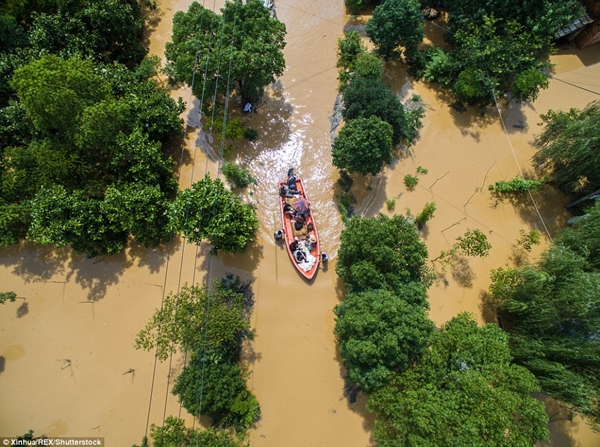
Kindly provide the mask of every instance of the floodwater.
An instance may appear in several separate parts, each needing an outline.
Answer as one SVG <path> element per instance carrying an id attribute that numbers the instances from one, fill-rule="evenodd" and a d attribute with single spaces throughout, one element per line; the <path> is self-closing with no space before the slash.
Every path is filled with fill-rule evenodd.
<path id="1" fill-rule="evenodd" d="M 0 251 L 1 291 L 13 290 L 23 298 L 0 307 L 0 436 L 20 435 L 30 429 L 49 436 L 104 436 L 107 446 L 139 444 L 149 423 L 161 424 L 166 415 L 182 415 L 191 426 L 195 423 L 169 392 L 174 377 L 186 361 L 181 355 L 156 366 L 153 354 L 134 350 L 133 338 L 160 304 L 164 293 L 178 290 L 184 282 L 210 281 L 228 271 L 253 281 L 256 303 L 251 322 L 257 334 L 244 356 L 251 373 L 249 383 L 261 404 L 262 418 L 250 435 L 250 444 L 257 447 L 370 446 L 372 421 L 366 409 L 363 395 L 353 404 L 344 395 L 343 376 L 333 336 L 333 308 L 345 293 L 334 271 L 341 224 L 334 200 L 338 175 L 330 162 L 330 117 L 337 92 L 336 45 L 347 20 L 342 2 L 286 0 L 277 2 L 277 16 L 287 25 L 286 70 L 255 113 L 243 119 L 260 134 L 254 143 L 237 143 L 238 159 L 259 181 L 245 198 L 257 204 L 261 225 L 258 241 L 243 255 L 208 257 L 206 246 L 196 247 L 178 240 L 152 251 L 132 244 L 124 254 L 89 261 L 65 249 L 56 250 L 25 244 Z M 497 202 L 486 187 L 497 180 L 510 180 L 521 171 L 530 173 L 531 141 L 538 132 L 539 115 L 550 109 L 581 108 L 598 96 L 566 83 L 600 92 L 600 45 L 581 51 L 566 50 L 554 56 L 556 77 L 535 103 L 510 107 L 503 114 L 507 135 L 496 113 L 485 116 L 452 110 L 442 93 L 422 83 L 411 84 L 400 67 L 388 66 L 388 82 L 408 98 L 417 92 L 427 107 L 420 139 L 377 179 L 355 179 L 354 190 L 359 200 L 357 211 L 366 216 L 387 213 L 386 200 L 395 199 L 395 213 L 419 212 L 426 202 L 436 202 L 437 212 L 422 232 L 432 260 L 468 229 L 484 230 L 492 246 L 489 257 L 458 259 L 453 269 L 443 270 L 435 263 L 439 278 L 430 290 L 431 318 L 439 325 L 461 311 L 471 311 L 481 323 L 494 319 L 485 303 L 490 270 L 527 257 L 515 248 L 520 228 L 553 232 L 565 223 L 564 199 L 554 194 L 534 194 L 535 202 Z M 322 237 L 322 248 L 335 259 L 308 284 L 295 272 L 284 250 L 273 243 L 272 234 L 278 227 L 276 185 L 292 165 L 305 178 Z M 178 182 L 185 188 L 208 172 L 215 177 L 219 169 L 208 143 L 212 137 L 198 131 L 198 105 L 186 88 L 173 93 L 189 102 L 184 117 L 188 125 L 184 150 L 173 149 L 174 158 L 183 160 Z M 594 447 L 600 445 L 600 437 L 578 418 L 571 421 L 555 404 L 549 403 L 553 447 Z M 158 0 L 159 9 L 153 14 L 148 42 L 151 53 L 162 56 L 174 12 L 187 9 L 190 1 Z M 415 174 L 418 166 L 426 169 L 414 191 L 407 191 L 403 183 L 404 174 Z M 543 250 L 541 245 L 529 255 L 532 260 Z M 220 9 L 222 1 L 205 5 Z"/>

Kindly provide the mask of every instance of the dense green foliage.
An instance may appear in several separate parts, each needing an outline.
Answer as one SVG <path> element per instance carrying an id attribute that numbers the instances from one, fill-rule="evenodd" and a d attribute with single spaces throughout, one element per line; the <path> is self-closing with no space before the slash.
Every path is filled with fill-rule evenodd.
<path id="1" fill-rule="evenodd" d="M 388 123 L 375 116 L 367 118 L 358 118 L 350 120 L 342 129 L 332 145 L 333 164 L 340 169 L 346 169 L 350 172 L 357 172 L 363 175 L 369 174 L 376 175 L 381 172 L 385 165 L 389 165 L 392 161 L 392 143 L 393 129 Z"/>
<path id="2" fill-rule="evenodd" d="M 347 122 L 353 119 L 360 118 L 367 118 L 375 116 L 391 125 L 393 132 L 392 143 L 395 145 L 408 138 L 409 134 L 406 114 L 403 106 L 391 89 L 378 78 L 366 77 L 358 77 L 352 79 L 343 92 L 343 99 L 345 108 L 343 112 L 343 117 Z"/>
<path id="3" fill-rule="evenodd" d="M 561 401 L 598 424 L 600 420 L 600 345 L 597 340 L 600 329 L 600 205 L 597 203 L 590 212 L 590 216 L 567 229 L 556 239 L 537 264 L 513 268 L 500 269 L 493 271 L 490 290 L 499 307 L 499 315 L 510 333 L 511 347 L 514 359 L 536 375 L 544 392 Z"/>
<path id="4" fill-rule="evenodd" d="M 596 101 L 589 104 L 582 110 L 572 109 L 568 112 L 556 111 L 550 111 L 545 115 L 541 115 L 545 126 L 542 132 L 536 139 L 536 145 L 539 150 L 534 156 L 534 160 L 537 164 L 548 176 L 549 181 L 566 194 L 576 196 L 589 194 L 600 188 L 600 101 Z"/>
<path id="5" fill-rule="evenodd" d="M 452 47 L 447 51 L 432 47 L 418 53 L 408 60 L 414 73 L 425 76 L 427 80 L 439 83 L 449 89 L 457 100 L 467 104 L 481 106 L 492 104 L 507 94 L 516 101 L 528 101 L 536 98 L 540 90 L 548 86 L 548 57 L 551 51 L 554 32 L 569 24 L 584 11 L 577 0 L 550 0 L 542 2 L 533 1 L 515 2 L 511 0 L 446 0 L 443 5 L 448 9 L 449 30 L 446 37 Z"/>
<path id="6" fill-rule="evenodd" d="M 182 405 L 191 415 L 207 415 L 212 419 L 214 424 L 231 427 L 235 427 L 242 430 L 249 428 L 260 417 L 260 410 L 256 398 L 246 390 L 246 374 L 236 362 L 236 358 L 215 359 L 213 356 L 197 351 L 193 355 L 176 380 L 172 392 L 177 396 Z"/>
<path id="7" fill-rule="evenodd" d="M 240 167 L 236 164 L 232 162 L 225 162 L 221 168 L 223 174 L 229 183 L 236 188 L 243 188 L 247 187 L 250 183 L 256 183 L 256 179 L 254 179 L 246 169 Z"/>
<path id="8" fill-rule="evenodd" d="M 368 409 L 376 415 L 374 434 L 378 445 L 382 447 L 422 446 L 533 447 L 538 441 L 548 439 L 547 420 L 543 403 L 530 396 L 539 389 L 535 378 L 525 368 L 512 364 L 506 333 L 491 323 L 480 328 L 469 314 L 461 314 L 444 325 L 441 330 L 433 334 L 430 349 L 425 350 L 422 357 L 415 366 L 396 376 L 388 385 L 371 395 L 368 402 Z"/>
<path id="9" fill-rule="evenodd" d="M 420 12 L 420 0 L 388 0 L 376 7 L 371 18 L 367 23 L 365 30 L 366 34 L 375 44 L 377 53 L 385 59 L 401 57 L 400 47 L 404 47 L 406 55 L 409 59 L 416 53 L 418 45 L 422 42 L 424 35 L 423 19 Z"/>
<path id="10" fill-rule="evenodd" d="M 235 439 L 227 432 L 210 427 L 205 429 L 196 428 L 192 429 L 185 427 L 185 421 L 169 415 L 161 426 L 151 425 L 150 433 L 151 441 L 146 440 L 142 443 L 142 447 L 195 447 L 199 446 L 206 447 L 244 447 L 245 444 Z"/>
<path id="11" fill-rule="evenodd" d="M 450 31 L 454 33 L 473 24 L 480 26 L 485 22 L 486 18 L 493 15 L 504 20 L 517 22 L 528 29 L 534 30 L 536 35 L 551 38 L 555 32 L 568 24 L 582 12 L 581 4 L 576 0 L 546 0 L 542 2 L 534 0 L 527 0 L 515 2 L 514 0 L 444 0 L 444 6 L 448 11 Z"/>
<path id="12" fill-rule="evenodd" d="M 413 302 L 422 303 L 426 302 L 426 289 L 421 283 L 411 283 L 397 287 L 394 293 L 383 289 L 348 294 L 343 302 L 334 309 L 336 316 L 335 334 L 337 338 L 342 360 L 348 373 L 346 379 L 347 383 L 358 386 L 366 392 L 370 393 L 382 387 L 393 378 L 397 371 L 404 371 L 421 353 L 427 344 L 434 325 L 427 317 L 424 307 L 409 303 Z"/>
<path id="13" fill-rule="evenodd" d="M 424 280 L 425 261 L 427 257 L 427 250 L 425 246 L 420 240 L 414 225 L 402 216 L 398 215 L 390 218 L 382 214 L 372 219 L 357 217 L 351 218 L 341 235 L 341 243 L 336 266 L 336 271 L 350 291 L 358 292 L 379 289 L 384 289 L 399 293 L 404 290 L 404 286 L 411 282 L 420 282 Z M 416 305 L 427 306 L 424 295 L 416 293 L 409 302 Z"/>
<path id="14" fill-rule="evenodd" d="M 157 310 L 144 329 L 138 333 L 135 343 L 136 348 L 148 350 L 155 349 L 158 360 L 165 360 L 179 349 L 191 353 L 190 358 L 177 378 L 172 391 L 190 414 L 210 416 L 216 425 L 233 428 L 242 433 L 259 420 L 260 410 L 256 398 L 246 389 L 247 374 L 239 365 L 242 340 L 250 334 L 249 323 L 249 313 L 252 303 L 252 293 L 248 283 L 244 284 L 230 276 L 220 282 L 216 282 L 210 292 L 205 287 L 185 285 L 180 292 L 166 297 L 161 308 Z"/>
<path id="15" fill-rule="evenodd" d="M 239 341 L 249 330 L 249 325 L 244 316 L 244 295 L 216 283 L 210 294 L 205 287 L 184 285 L 179 293 L 169 295 L 165 298 L 161 309 L 157 309 L 155 313 L 144 329 L 139 332 L 134 345 L 139 349 L 150 350 L 156 348 L 156 355 L 159 360 L 166 360 L 170 354 L 175 353 L 178 349 L 194 351 L 203 350 L 215 354 L 217 360 L 224 355 L 230 359 L 236 351 Z M 206 321 L 210 321 L 210 325 L 206 325 Z"/>
<path id="16" fill-rule="evenodd" d="M 215 13 L 196 2 L 192 3 L 187 12 L 178 12 L 174 15 L 172 42 L 166 43 L 165 54 L 168 62 L 166 68 L 170 77 L 179 82 L 184 82 L 192 87 L 193 94 L 208 104 L 216 91 L 221 95 L 225 95 L 236 86 L 240 95 L 254 102 L 259 99 L 265 86 L 271 83 L 284 72 L 285 62 L 282 51 L 285 46 L 286 29 L 284 24 L 270 17 L 269 11 L 260 0 L 236 1 L 226 3 L 221 15 Z"/>
<path id="17" fill-rule="evenodd" d="M 179 116 L 184 103 L 177 103 L 152 80 L 139 78 L 138 74 L 121 65 L 99 66 L 90 61 L 76 58 L 64 59 L 49 55 L 16 69 L 11 83 L 19 100 L 7 107 L 14 122 L 5 122 L 2 135 L 8 144 L 3 150 L 0 171 L 2 198 L 0 202 L 0 241 L 5 245 L 17 242 L 27 234 L 32 241 L 59 246 L 71 245 L 75 251 L 91 256 L 121 252 L 129 233 L 145 245 L 156 245 L 168 236 L 167 203 L 176 190 L 171 160 L 163 155 L 161 143 L 181 134 L 181 120 Z M 17 136 L 10 132 L 23 121 L 32 131 Z"/>
<path id="18" fill-rule="evenodd" d="M 0 80 L 0 107 L 8 106 L 8 99 L 15 96 L 8 83 L 15 69 L 45 55 L 54 54 L 66 59 L 77 57 L 110 64 L 117 62 L 133 66 L 137 65 L 146 54 L 147 50 L 141 41 L 145 23 L 138 0 L 86 0 L 78 1 L 40 0 L 6 0 L 0 7 Z"/>
<path id="19" fill-rule="evenodd" d="M 253 239 L 258 228 L 258 221 L 254 207 L 250 204 L 243 204 L 238 196 L 228 190 L 220 179 L 212 180 L 208 173 L 205 178 L 193 184 L 191 188 L 183 191 L 176 197 L 171 214 L 172 221 L 171 225 L 174 230 L 183 233 L 187 239 L 199 244 L 205 237 L 211 242 L 213 251 L 242 252 Z"/>
<path id="20" fill-rule="evenodd" d="M 545 182 L 544 180 L 539 180 L 525 179 L 519 176 L 518 176 L 509 181 L 498 181 L 494 184 L 488 186 L 488 189 L 497 195 L 511 194 L 533 190 L 539 190 L 540 188 Z"/>

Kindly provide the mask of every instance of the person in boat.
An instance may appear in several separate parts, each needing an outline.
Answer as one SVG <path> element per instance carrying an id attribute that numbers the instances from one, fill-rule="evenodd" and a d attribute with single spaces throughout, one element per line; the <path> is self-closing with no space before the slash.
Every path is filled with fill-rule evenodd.
<path id="1" fill-rule="evenodd" d="M 296 212 L 294 208 L 289 203 L 285 202 L 284 201 L 283 209 L 284 213 L 285 213 L 289 214 L 293 216 Z"/>
<path id="2" fill-rule="evenodd" d="M 290 244 L 290 249 L 292 252 L 293 253 L 299 249 L 300 247 L 299 242 L 297 238 L 295 238 Z"/>
<path id="3" fill-rule="evenodd" d="M 298 263 L 305 262 L 307 261 L 307 257 L 305 253 L 301 250 L 299 249 L 294 251 L 294 258 Z"/>
<path id="4" fill-rule="evenodd" d="M 288 178 L 287 183 L 287 185 L 290 190 L 293 190 L 297 191 L 296 178 L 297 177 L 293 174 Z"/>
<path id="5" fill-rule="evenodd" d="M 311 251 L 315 248 L 316 244 L 316 236 L 313 234 L 307 234 L 305 237 L 305 244 L 308 250 Z"/>

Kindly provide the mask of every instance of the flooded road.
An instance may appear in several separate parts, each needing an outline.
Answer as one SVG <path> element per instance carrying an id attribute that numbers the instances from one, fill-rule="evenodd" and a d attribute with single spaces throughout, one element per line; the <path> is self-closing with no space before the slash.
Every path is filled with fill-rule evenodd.
<path id="1" fill-rule="evenodd" d="M 292 166 L 304 177 L 319 226 L 323 249 L 335 258 L 342 224 L 334 200 L 338 175 L 330 162 L 330 117 L 337 92 L 336 47 L 347 20 L 342 1 L 330 2 L 288 0 L 277 2 L 277 16 L 287 25 L 286 70 L 254 113 L 242 118 L 260 134 L 256 142 L 236 143 L 238 159 L 259 181 L 246 197 L 257 204 L 261 226 L 258 240 L 244 255 L 207 257 L 207 247 L 195 247 L 178 240 L 152 251 L 132 244 L 123 255 L 87 260 L 67 250 L 53 250 L 27 244 L 0 251 L 1 290 L 13 290 L 24 299 L 0 307 L 0 436 L 19 435 L 30 429 L 49 436 L 104 436 L 108 446 L 139 444 L 149 423 L 161 424 L 166 415 L 180 415 L 193 423 L 168 390 L 185 361 L 180 355 L 155 367 L 154 354 L 134 350 L 133 340 L 167 292 L 179 290 L 182 284 L 213 279 L 228 271 L 253 281 L 256 302 L 251 322 L 257 334 L 244 358 L 252 373 L 248 381 L 262 408 L 262 418 L 250 435 L 251 447 L 370 446 L 372 419 L 365 410 L 364 396 L 351 405 L 344 395 L 343 376 L 333 335 L 333 308 L 344 295 L 333 262 L 319 272 L 311 285 L 303 281 L 292 266 L 285 251 L 273 242 L 272 234 L 279 226 L 275 185 Z M 453 270 L 443 271 L 430 291 L 431 317 L 438 325 L 464 310 L 472 312 L 482 323 L 492 318 L 484 304 L 491 269 L 505 265 L 517 256 L 516 245 L 520 229 L 554 230 L 565 224 L 564 199 L 555 195 L 534 195 L 541 219 L 532 203 L 495 202 L 486 187 L 492 182 L 511 179 L 522 170 L 530 173 L 531 141 L 538 131 L 539 115 L 550 109 L 580 108 L 598 97 L 561 81 L 565 81 L 598 91 L 600 48 L 590 48 L 584 52 L 556 54 L 556 77 L 535 103 L 511 107 L 504 114 L 508 138 L 496 114 L 486 117 L 454 111 L 435 89 L 422 83 L 410 84 L 401 68 L 389 65 L 387 81 L 408 97 L 417 92 L 427 106 L 421 137 L 391 168 L 373 181 L 355 181 L 360 213 L 369 216 L 387 212 L 386 199 L 396 199 L 395 213 L 419 212 L 426 202 L 436 202 L 437 212 L 422 233 L 432 259 L 468 229 L 479 229 L 487 234 L 492 247 L 489 258 L 466 258 Z M 188 128 L 178 181 L 183 189 L 209 172 L 218 176 L 218 167 L 198 126 L 198 105 L 186 88 L 173 93 L 189 103 L 184 115 Z M 554 447 L 597 447 L 600 437 L 577 418 L 571 423 L 559 414 L 551 424 Z M 163 56 L 165 42 L 169 41 L 173 13 L 188 8 L 190 1 L 160 1 L 150 23 L 148 42 L 151 53 Z M 407 191 L 402 180 L 406 174 L 415 175 L 418 166 L 426 169 L 414 191 Z M 536 247 L 530 256 L 533 260 L 544 247 Z M 223 2 L 205 2 L 219 10 Z"/>

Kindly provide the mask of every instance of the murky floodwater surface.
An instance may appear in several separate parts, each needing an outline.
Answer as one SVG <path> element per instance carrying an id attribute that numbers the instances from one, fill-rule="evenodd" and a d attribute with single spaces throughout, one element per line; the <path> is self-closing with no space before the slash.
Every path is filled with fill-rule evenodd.
<path id="1" fill-rule="evenodd" d="M 67 250 L 52 250 L 27 244 L 0 251 L 1 290 L 13 290 L 26 299 L 0 307 L 0 436 L 14 436 L 30 430 L 50 436 L 104 436 L 107 446 L 139 444 L 149 422 L 160 424 L 166 415 L 179 415 L 194 423 L 168 391 L 184 363 L 180 355 L 155 367 L 153 354 L 134 350 L 132 341 L 161 301 L 164 292 L 176 291 L 186 282 L 210 280 L 230 271 L 252 281 L 257 301 L 251 321 L 257 335 L 244 360 L 252 372 L 249 382 L 261 405 L 262 419 L 249 436 L 252 447 L 369 446 L 372 419 L 365 409 L 364 396 L 352 405 L 344 396 L 343 377 L 333 335 L 333 308 L 344 295 L 332 262 L 318 273 L 311 285 L 303 281 L 292 266 L 285 251 L 273 243 L 272 234 L 279 226 L 275 185 L 292 166 L 304 177 L 320 229 L 323 249 L 335 257 L 342 225 L 335 203 L 337 172 L 330 163 L 330 117 L 337 92 L 336 45 L 347 20 L 342 1 L 328 2 L 291 0 L 277 3 L 277 16 L 287 25 L 286 72 L 271 88 L 256 112 L 242 118 L 260 133 L 256 142 L 237 143 L 239 159 L 259 181 L 246 198 L 256 203 L 261 223 L 258 241 L 244 255 L 223 255 L 211 260 L 205 247 L 183 244 L 181 240 L 152 251 L 132 244 L 123 255 L 87 260 Z M 530 172 L 531 142 L 538 131 L 539 114 L 552 109 L 582 108 L 596 96 L 561 81 L 565 81 L 598 91 L 600 47 L 581 52 L 563 51 L 555 56 L 556 78 L 533 105 L 513 106 L 503 113 L 508 139 L 496 114 L 486 117 L 454 111 L 429 85 L 411 83 L 400 67 L 388 66 L 387 82 L 408 97 L 418 92 L 427 108 L 420 139 L 380 178 L 354 181 L 359 212 L 367 216 L 387 211 L 385 200 L 396 199 L 395 213 L 419 212 L 426 202 L 435 202 L 438 210 L 422 234 L 433 259 L 468 229 L 485 231 L 493 248 L 488 258 L 461 260 L 455 268 L 441 273 L 430 291 L 431 317 L 439 325 L 462 310 L 473 312 L 482 323 L 492 318 L 483 304 L 491 271 L 522 255 L 515 250 L 520 229 L 555 229 L 565 224 L 564 199 L 553 195 L 534 195 L 539 214 L 531 202 L 515 204 L 494 201 L 486 188 L 492 182 L 512 179 L 519 171 Z M 207 149 L 207 136 L 198 130 L 198 105 L 187 88 L 173 93 L 188 102 L 186 146 L 178 181 L 183 189 L 209 172 L 214 177 L 219 172 L 212 150 Z M 191 1 L 161 0 L 150 21 L 149 45 L 151 53 L 161 55 L 170 36 L 173 13 L 187 9 Z M 558 417 L 551 424 L 554 446 L 596 447 L 600 439 L 581 421 Z M 416 175 L 418 165 L 426 169 L 414 191 L 408 192 L 403 183 L 404 174 Z M 223 3 L 206 1 L 205 6 L 219 9 Z M 543 248 L 538 246 L 530 256 L 537 256 Z"/>

